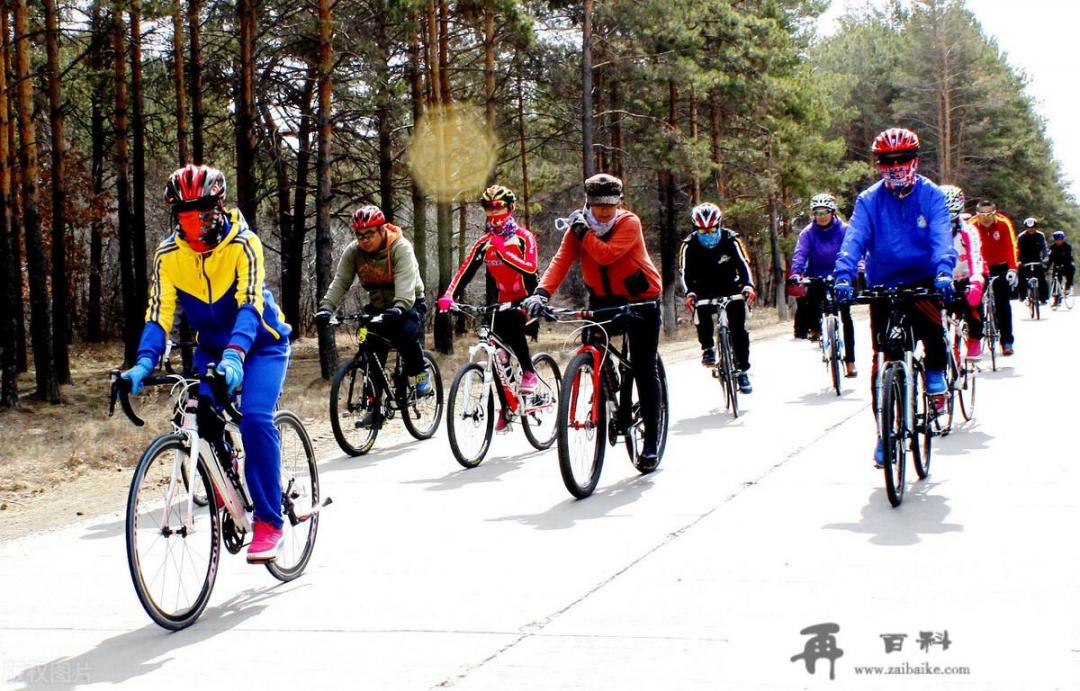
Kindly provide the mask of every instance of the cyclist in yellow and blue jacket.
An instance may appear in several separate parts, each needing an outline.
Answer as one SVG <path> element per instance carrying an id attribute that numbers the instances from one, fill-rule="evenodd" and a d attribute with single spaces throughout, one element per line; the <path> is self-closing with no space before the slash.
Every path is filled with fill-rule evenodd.
<path id="1" fill-rule="evenodd" d="M 135 366 L 121 375 L 130 381 L 136 394 L 161 357 L 179 301 L 199 341 L 193 362 L 200 373 L 214 362 L 231 395 L 246 379 L 242 398 L 240 431 L 246 455 L 245 477 L 254 505 L 253 539 L 246 556 L 250 563 L 273 561 L 282 542 L 282 526 L 280 471 L 280 437 L 272 418 L 283 385 L 290 356 L 289 336 L 291 329 L 266 286 L 262 242 L 249 228 L 239 209 L 225 209 L 226 180 L 220 170 L 204 165 L 188 165 L 172 173 L 166 186 L 165 203 L 171 206 L 173 231 L 158 247 L 154 260 L 152 288 Z M 201 400 L 208 400 L 209 391 L 200 391 Z"/>

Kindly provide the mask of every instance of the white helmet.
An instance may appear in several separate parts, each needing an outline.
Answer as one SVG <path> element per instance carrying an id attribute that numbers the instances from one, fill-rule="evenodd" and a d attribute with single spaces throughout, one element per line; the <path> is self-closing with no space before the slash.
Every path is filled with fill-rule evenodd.
<path id="1" fill-rule="evenodd" d="M 811 199 L 809 207 L 811 212 L 819 208 L 826 208 L 831 212 L 835 212 L 837 208 L 836 201 L 832 194 L 823 193 L 816 195 Z"/>
<path id="2" fill-rule="evenodd" d="M 1025 228 L 1035 228 L 1039 226 L 1039 221 L 1034 217 L 1029 217 L 1024 220 L 1023 224 Z"/>
<path id="3" fill-rule="evenodd" d="M 703 229 L 710 229 L 719 227 L 722 220 L 722 212 L 718 206 L 710 202 L 705 202 L 693 207 L 691 214 L 692 223 L 696 228 Z"/>

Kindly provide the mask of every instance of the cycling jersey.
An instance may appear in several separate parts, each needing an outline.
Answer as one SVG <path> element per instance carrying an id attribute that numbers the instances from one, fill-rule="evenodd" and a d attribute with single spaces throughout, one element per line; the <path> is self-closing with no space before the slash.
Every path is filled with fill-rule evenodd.
<path id="1" fill-rule="evenodd" d="M 719 242 L 712 247 L 706 247 L 698 238 L 698 232 L 690 233 L 682 242 L 679 255 L 679 266 L 680 288 L 685 293 L 694 293 L 698 298 L 706 299 L 736 295 L 746 287 L 753 287 L 754 283 L 746 249 L 738 233 L 728 228 L 721 228 L 716 231 L 720 234 Z"/>
<path id="2" fill-rule="evenodd" d="M 636 301 L 658 298 L 661 291 L 661 278 L 646 249 L 640 219 L 635 213 L 620 209 L 611 230 L 601 238 L 591 231 L 585 232 L 580 239 L 573 229 L 566 231 L 559 248 L 540 281 L 537 293 L 550 297 L 556 291 L 575 261 L 580 258 L 583 279 L 591 295 L 599 297 L 621 297 Z"/>
<path id="3" fill-rule="evenodd" d="M 977 222 L 975 224 L 979 232 L 983 255 L 985 262 L 988 266 L 1007 265 L 1009 270 L 1017 270 L 1017 253 L 1016 234 L 1011 219 L 997 211 L 994 223 L 987 227 Z"/>
<path id="4" fill-rule="evenodd" d="M 1064 241 L 1059 244 L 1056 242 L 1050 245 L 1049 254 L 1049 258 L 1052 263 L 1059 266 L 1069 266 L 1073 265 L 1073 257 L 1071 247 L 1068 242 Z"/>
<path id="5" fill-rule="evenodd" d="M 174 232 L 159 245 L 155 255 L 151 290 L 143 333 L 139 345 L 137 358 L 147 357 L 156 364 L 164 350 L 166 335 L 172 329 L 176 304 L 180 303 L 198 337 L 199 347 L 218 354 L 229 346 L 244 353 L 288 339 L 291 329 L 269 290 L 264 287 L 265 266 L 261 241 L 248 227 L 238 208 L 227 212 L 229 228 L 221 242 L 209 252 L 198 253 Z"/>
<path id="6" fill-rule="evenodd" d="M 363 251 L 355 240 L 347 245 L 341 257 L 334 280 L 320 303 L 320 309 L 332 311 L 336 309 L 357 277 L 369 296 L 370 304 L 380 310 L 396 305 L 405 310 L 411 309 L 417 298 L 424 296 L 424 286 L 412 245 L 399 228 L 388 223 L 386 241 L 378 251 L 371 253 Z"/>
<path id="7" fill-rule="evenodd" d="M 984 284 L 987 270 L 983 258 L 979 233 L 970 222 L 962 221 L 956 221 L 953 227 L 953 244 L 957 257 L 953 273 L 954 280 L 970 279 L 976 283 Z"/>
<path id="8" fill-rule="evenodd" d="M 499 302 L 508 302 L 521 300 L 531 294 L 537 283 L 536 275 L 538 266 L 536 241 L 534 235 L 528 230 L 519 226 L 512 236 L 504 240 L 501 247 L 496 235 L 489 232 L 483 234 L 472 246 L 446 290 L 446 295 L 454 295 L 465 288 L 481 266 L 485 266 L 489 277 L 496 287 Z"/>
<path id="9" fill-rule="evenodd" d="M 1018 256 L 1020 264 L 1031 263 L 1040 263 L 1048 257 L 1048 249 L 1046 239 L 1043 233 L 1037 230 L 1026 230 L 1017 237 Z"/>

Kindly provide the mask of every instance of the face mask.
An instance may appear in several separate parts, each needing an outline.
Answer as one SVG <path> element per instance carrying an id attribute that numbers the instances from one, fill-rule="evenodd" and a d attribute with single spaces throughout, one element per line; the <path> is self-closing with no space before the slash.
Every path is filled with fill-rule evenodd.
<path id="1" fill-rule="evenodd" d="M 216 210 L 210 211 L 189 210 L 177 213 L 177 231 L 189 246 L 193 250 L 200 253 L 209 251 L 217 245 L 223 233 L 224 219 L 223 215 Z"/>
<path id="2" fill-rule="evenodd" d="M 517 226 L 510 212 L 494 216 L 488 216 L 486 220 L 486 226 L 488 231 L 494 234 L 507 238 L 513 235 L 517 231 Z"/>
<path id="3" fill-rule="evenodd" d="M 720 243 L 721 235 L 718 229 L 714 229 L 710 232 L 706 232 L 698 231 L 697 236 L 700 243 L 705 247 L 711 249 Z"/>
<path id="4" fill-rule="evenodd" d="M 602 237 L 609 233 L 618 219 L 619 214 L 617 211 L 610 221 L 603 223 L 597 220 L 590 207 L 586 213 L 586 219 L 595 235 Z"/>
<path id="5" fill-rule="evenodd" d="M 915 181 L 918 163 L 918 159 L 916 158 L 906 163 L 887 166 L 878 166 L 887 187 L 891 190 L 895 191 L 904 189 L 913 185 Z"/>

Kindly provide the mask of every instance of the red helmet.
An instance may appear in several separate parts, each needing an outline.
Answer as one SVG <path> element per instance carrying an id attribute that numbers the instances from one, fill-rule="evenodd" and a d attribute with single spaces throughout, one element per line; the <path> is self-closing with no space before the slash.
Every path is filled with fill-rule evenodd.
<path id="1" fill-rule="evenodd" d="M 356 210 L 353 214 L 351 220 L 351 227 L 353 231 L 382 226 L 387 223 L 385 216 L 379 207 L 372 205 L 366 205 Z"/>
<path id="2" fill-rule="evenodd" d="M 872 153 L 877 156 L 900 153 L 908 153 L 917 155 L 920 145 L 920 141 L 918 135 L 908 129 L 898 128 L 890 128 L 880 133 L 872 143 Z"/>
<path id="3" fill-rule="evenodd" d="M 206 165 L 189 164 L 171 173 L 166 186 L 163 200 L 176 211 L 213 208 L 225 199 L 226 183 L 224 175 L 220 170 Z"/>

